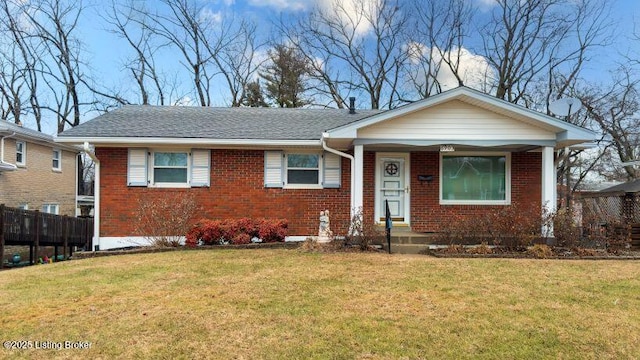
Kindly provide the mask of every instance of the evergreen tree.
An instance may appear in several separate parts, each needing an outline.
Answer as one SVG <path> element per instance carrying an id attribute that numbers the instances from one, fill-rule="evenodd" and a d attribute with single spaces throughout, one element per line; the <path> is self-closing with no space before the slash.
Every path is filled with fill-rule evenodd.
<path id="1" fill-rule="evenodd" d="M 262 90 L 259 80 L 247 83 L 245 93 L 244 99 L 242 101 L 242 106 L 253 107 L 269 107 L 269 104 L 265 101 Z"/>
<path id="2" fill-rule="evenodd" d="M 304 56 L 295 49 L 279 44 L 274 47 L 269 53 L 270 63 L 265 68 L 264 72 L 260 72 L 260 77 L 266 81 L 266 97 L 279 107 L 294 108 L 301 107 L 310 103 L 310 99 L 304 98 L 304 93 L 307 89 L 306 80 L 310 68 Z"/>

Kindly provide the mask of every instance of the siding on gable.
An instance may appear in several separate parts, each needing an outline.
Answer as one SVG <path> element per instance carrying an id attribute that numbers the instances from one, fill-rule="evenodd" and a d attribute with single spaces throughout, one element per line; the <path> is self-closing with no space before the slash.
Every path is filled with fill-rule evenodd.
<path id="1" fill-rule="evenodd" d="M 553 132 L 483 109 L 474 106 L 460 101 L 452 101 L 441 105 L 363 128 L 358 131 L 358 138 L 385 139 L 394 139 L 398 138 L 413 140 L 488 140 L 555 140 L 557 136 Z"/>

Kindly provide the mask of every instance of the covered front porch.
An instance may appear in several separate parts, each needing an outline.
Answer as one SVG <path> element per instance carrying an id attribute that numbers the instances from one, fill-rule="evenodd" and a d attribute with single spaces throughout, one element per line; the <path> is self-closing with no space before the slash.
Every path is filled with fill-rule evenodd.
<path id="1" fill-rule="evenodd" d="M 560 149 L 592 140 L 595 136 L 591 131 L 464 87 L 460 87 L 414 103 L 365 118 L 325 132 L 322 138 L 323 148 L 349 158 L 351 162 L 351 203 L 352 215 L 359 208 L 369 220 L 379 223 L 384 216 L 384 202 L 388 202 L 395 227 L 404 227 L 416 233 L 437 232 L 442 221 L 453 216 L 469 216 L 493 209 L 518 204 L 528 204 L 552 213 L 556 206 L 556 175 L 555 152 Z M 546 227 L 541 231 L 547 236 L 553 236 L 553 229 Z"/>
<path id="2" fill-rule="evenodd" d="M 436 233 L 440 231 L 441 225 L 456 216 L 472 216 L 514 204 L 530 206 L 540 210 L 543 205 L 553 212 L 556 201 L 554 151 L 553 147 L 548 147 L 529 150 L 500 148 L 472 148 L 447 144 L 446 151 L 440 151 L 440 147 L 415 147 L 399 150 L 387 148 L 382 149 L 372 145 L 356 145 L 354 151 L 354 185 L 352 194 L 355 209 L 360 209 L 368 221 L 384 225 L 385 203 L 388 203 L 394 228 L 420 233 Z M 543 229 L 550 237 L 552 229 Z M 545 182 L 545 177 L 552 180 Z"/>

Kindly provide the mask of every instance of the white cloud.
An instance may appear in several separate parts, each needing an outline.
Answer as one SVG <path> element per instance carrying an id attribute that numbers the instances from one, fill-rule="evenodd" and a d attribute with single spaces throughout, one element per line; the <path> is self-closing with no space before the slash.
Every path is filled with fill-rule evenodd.
<path id="1" fill-rule="evenodd" d="M 462 49 L 454 48 L 449 52 L 445 52 L 441 55 L 439 50 L 435 48 L 431 51 L 432 49 L 425 45 L 420 43 L 412 43 L 407 45 L 411 50 L 410 60 L 416 67 L 416 74 L 418 78 L 424 78 L 423 67 L 417 66 L 420 62 L 431 57 L 431 62 L 435 65 L 441 62 L 443 56 L 447 58 L 451 56 L 453 62 L 459 53 L 459 66 L 458 71 L 462 79 L 465 86 L 482 90 L 493 77 L 493 70 L 487 61 L 483 56 L 475 54 L 463 47 Z M 454 74 L 447 65 L 443 63 L 435 77 L 441 85 L 442 91 L 458 87 L 458 81 Z"/>
<path id="2" fill-rule="evenodd" d="M 313 3 L 308 0 L 248 0 L 248 3 L 253 6 L 264 7 L 271 7 L 281 11 L 287 10 L 290 11 L 299 11 L 307 9 Z"/>
<path id="3" fill-rule="evenodd" d="M 197 106 L 198 104 L 195 100 L 188 96 L 184 96 L 173 101 L 171 103 L 172 106 Z"/>
<path id="4" fill-rule="evenodd" d="M 381 0 L 248 0 L 248 4 L 257 7 L 270 7 L 280 11 L 300 11 L 309 10 L 315 6 L 328 15 L 332 15 L 337 14 L 342 22 L 346 24 L 352 23 L 356 28 L 356 34 L 361 35 L 365 34 L 371 29 L 371 25 L 367 18 L 371 19 L 375 17 L 375 9 L 380 6 Z M 362 16 L 363 11 L 371 16 Z"/>
<path id="5" fill-rule="evenodd" d="M 217 24 L 222 22 L 222 15 L 221 11 L 215 12 L 210 9 L 205 7 L 200 11 L 199 16 L 199 21 L 205 23 L 209 22 L 215 24 Z"/>
<path id="6" fill-rule="evenodd" d="M 375 21 L 376 9 L 379 8 L 381 0 L 316 0 L 320 8 L 328 14 L 337 14 L 344 23 L 355 26 L 355 31 L 357 35 L 364 35 L 371 29 L 372 25 L 370 21 Z M 366 14 L 366 16 L 361 15 Z"/>
<path id="7" fill-rule="evenodd" d="M 488 11 L 497 4 L 497 0 L 473 0 L 481 11 Z"/>

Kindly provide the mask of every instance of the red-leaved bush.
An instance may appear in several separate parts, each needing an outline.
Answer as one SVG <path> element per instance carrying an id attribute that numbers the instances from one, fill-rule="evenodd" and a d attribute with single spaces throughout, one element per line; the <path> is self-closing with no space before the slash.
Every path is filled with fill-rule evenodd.
<path id="1" fill-rule="evenodd" d="M 246 244 L 250 243 L 252 238 L 258 238 L 265 242 L 279 242 L 284 241 L 287 232 L 288 224 L 287 220 L 279 220 L 257 219 L 243 218 L 239 219 L 213 220 L 204 219 L 200 221 L 187 232 L 185 245 L 194 247 L 201 242 L 206 245 L 214 245 L 227 243 L 236 244 Z"/>

